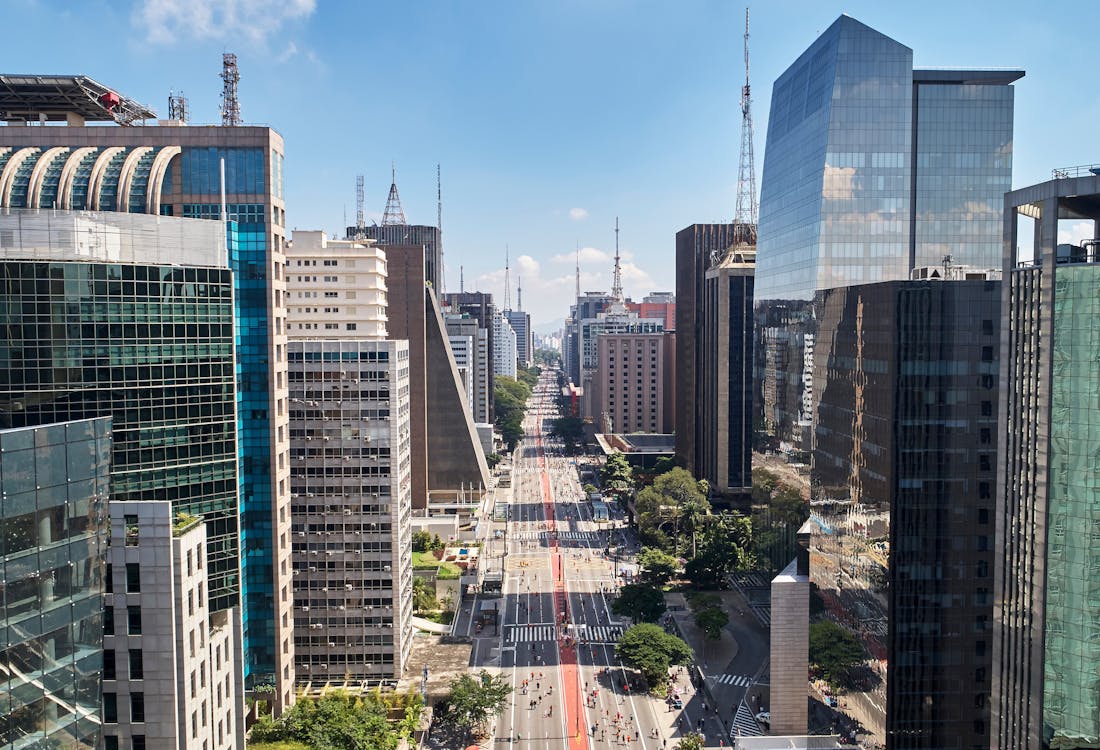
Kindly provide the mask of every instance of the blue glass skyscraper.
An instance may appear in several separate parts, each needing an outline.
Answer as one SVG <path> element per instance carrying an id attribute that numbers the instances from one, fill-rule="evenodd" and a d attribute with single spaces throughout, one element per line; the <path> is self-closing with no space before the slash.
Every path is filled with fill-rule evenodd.
<path id="1" fill-rule="evenodd" d="M 995 448 L 989 423 L 995 398 L 997 270 L 1000 266 L 1002 197 L 1011 187 L 1014 82 L 1024 75 L 1018 70 L 913 69 L 913 50 L 848 16 L 841 16 L 777 80 L 773 90 L 762 179 L 754 295 L 756 419 L 773 444 L 810 461 L 811 498 L 836 532 L 837 546 L 816 550 L 812 577 L 841 612 L 858 611 L 862 634 L 888 662 L 887 709 L 882 719 L 890 748 L 989 746 L 989 585 L 989 517 Z M 852 541 L 878 552 L 866 555 L 844 547 Z"/>

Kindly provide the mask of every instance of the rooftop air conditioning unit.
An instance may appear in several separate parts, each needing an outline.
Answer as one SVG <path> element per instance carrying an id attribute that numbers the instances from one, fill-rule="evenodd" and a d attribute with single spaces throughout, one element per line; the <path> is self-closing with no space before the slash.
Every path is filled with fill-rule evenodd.
<path id="1" fill-rule="evenodd" d="M 328 646 L 331 648 L 335 648 L 336 647 L 336 643 L 334 642 L 328 642 Z"/>
<path id="2" fill-rule="evenodd" d="M 308 606 L 302 606 L 301 609 L 306 612 L 310 611 L 310 607 Z"/>
<path id="3" fill-rule="evenodd" d="M 317 567 L 315 566 L 309 566 L 308 571 L 311 572 L 317 572 Z"/>

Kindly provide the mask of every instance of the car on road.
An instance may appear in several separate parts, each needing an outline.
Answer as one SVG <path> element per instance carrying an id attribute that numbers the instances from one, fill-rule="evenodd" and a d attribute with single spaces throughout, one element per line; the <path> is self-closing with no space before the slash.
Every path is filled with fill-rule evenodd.
<path id="1" fill-rule="evenodd" d="M 770 727 L 770 711 L 761 711 L 755 715 L 756 721 L 762 724 L 766 727 Z"/>
<path id="2" fill-rule="evenodd" d="M 668 702 L 671 707 L 678 710 L 683 708 L 683 701 L 681 697 L 677 695 L 673 695 L 668 698 Z"/>

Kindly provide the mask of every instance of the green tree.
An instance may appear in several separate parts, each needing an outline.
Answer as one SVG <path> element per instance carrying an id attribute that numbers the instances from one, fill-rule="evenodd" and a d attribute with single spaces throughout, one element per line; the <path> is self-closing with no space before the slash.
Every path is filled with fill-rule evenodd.
<path id="1" fill-rule="evenodd" d="M 658 476 L 667 472 L 670 471 L 677 466 L 675 459 L 671 457 L 663 456 L 658 458 L 653 467 L 653 474 Z"/>
<path id="2" fill-rule="evenodd" d="M 629 490 L 633 485 L 633 469 L 622 452 L 615 452 L 609 456 L 600 470 L 600 479 L 604 487 L 618 491 Z"/>
<path id="3" fill-rule="evenodd" d="M 551 434 L 560 439 L 569 446 L 575 445 L 583 440 L 584 423 L 583 420 L 575 416 L 562 416 L 552 421 Z"/>
<path id="4" fill-rule="evenodd" d="M 643 547 L 636 559 L 641 568 L 641 577 L 644 582 L 657 587 L 663 586 L 676 574 L 678 567 L 678 559 L 659 548 L 649 547 Z"/>
<path id="5" fill-rule="evenodd" d="M 676 750 L 705 750 L 705 738 L 702 734 L 696 733 L 692 733 L 682 737 L 676 747 Z"/>
<path id="6" fill-rule="evenodd" d="M 717 607 L 708 607 L 694 613 L 694 620 L 697 626 L 705 633 L 707 637 L 716 640 L 721 638 L 722 631 L 729 622 L 729 617 L 725 610 Z"/>
<path id="7" fill-rule="evenodd" d="M 522 422 L 527 400 L 531 394 L 531 387 L 513 378 L 501 375 L 494 378 L 494 388 L 493 397 L 495 416 L 495 425 L 507 445 L 509 451 L 514 450 L 516 444 L 523 435 Z"/>
<path id="8" fill-rule="evenodd" d="M 752 567 L 753 559 L 751 552 L 751 520 L 737 513 L 727 513 L 712 518 L 700 541 L 697 554 L 685 567 L 685 576 L 700 588 L 724 588 L 726 575 L 735 570 L 743 570 Z"/>
<path id="9" fill-rule="evenodd" d="M 636 622 L 655 622 L 666 610 L 663 592 L 648 584 L 629 584 L 623 586 L 618 597 L 612 604 L 612 611 L 616 614 L 630 617 Z"/>
<path id="10" fill-rule="evenodd" d="M 445 548 L 445 544 L 441 539 L 438 533 L 434 535 L 432 540 L 430 549 L 434 551 L 441 550 Z"/>
<path id="11" fill-rule="evenodd" d="M 539 348 L 534 353 L 533 357 L 536 362 L 549 367 L 553 367 L 560 359 L 560 354 L 557 350 L 546 348 Z"/>
<path id="12" fill-rule="evenodd" d="M 653 530 L 660 530 L 673 538 L 673 553 L 681 552 L 681 533 L 689 533 L 692 543 L 684 545 L 685 556 L 694 556 L 696 551 L 695 537 L 704 524 L 711 511 L 711 507 L 705 496 L 700 490 L 699 484 L 689 472 L 678 466 L 657 477 L 651 486 L 640 491 L 635 501 L 640 535 L 645 539 L 653 539 Z"/>
<path id="13" fill-rule="evenodd" d="M 809 660 L 820 672 L 823 678 L 833 686 L 846 686 L 854 669 L 862 664 L 865 657 L 865 651 L 859 640 L 849 631 L 831 620 L 822 620 L 809 625 Z"/>
<path id="14" fill-rule="evenodd" d="M 419 530 L 412 533 L 412 550 L 415 552 L 426 552 L 431 548 L 432 536 L 429 531 Z"/>
<path id="15" fill-rule="evenodd" d="M 496 467 L 503 459 L 503 457 L 496 453 L 492 453 L 486 456 L 486 461 L 488 468 L 492 469 Z"/>
<path id="16" fill-rule="evenodd" d="M 258 722 L 251 730 L 251 739 L 258 742 L 281 742 L 296 741 L 321 750 L 396 750 L 401 738 L 411 736 L 409 728 L 416 723 L 407 721 L 410 706 L 418 719 L 420 703 L 408 703 L 404 720 L 395 723 L 389 720 L 390 705 L 377 694 L 355 696 L 342 692 L 332 692 L 318 698 L 302 697 L 278 719 Z"/>
<path id="17" fill-rule="evenodd" d="M 449 693 L 445 699 L 445 717 L 448 722 L 465 733 L 467 739 L 471 738 L 476 730 L 486 724 L 488 720 L 497 715 L 507 706 L 512 690 L 504 676 L 491 674 L 484 669 L 475 675 L 463 673 L 451 682 Z"/>
<path id="18" fill-rule="evenodd" d="M 685 665 L 691 663 L 694 657 L 692 650 L 688 644 L 678 637 L 665 632 L 661 627 L 650 623 L 642 623 L 631 627 L 624 632 L 616 646 L 616 653 L 623 662 L 639 670 L 651 687 L 663 686 L 667 683 L 669 667 L 673 665 Z"/>
<path id="19" fill-rule="evenodd" d="M 420 613 L 426 611 L 438 609 L 438 602 L 435 596 L 435 592 L 430 582 L 423 577 L 414 575 L 412 583 L 413 599 L 414 612 Z"/>

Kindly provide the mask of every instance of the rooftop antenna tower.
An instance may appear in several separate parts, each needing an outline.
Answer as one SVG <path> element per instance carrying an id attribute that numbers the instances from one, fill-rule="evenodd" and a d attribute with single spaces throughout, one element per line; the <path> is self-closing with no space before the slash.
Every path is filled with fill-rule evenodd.
<path id="1" fill-rule="evenodd" d="M 744 49 L 745 81 L 741 94 L 742 124 L 738 186 L 736 204 L 735 223 L 752 226 L 754 235 L 758 216 L 753 146 L 753 129 L 749 75 L 749 9 L 746 7 L 745 18 Z"/>
<path id="2" fill-rule="evenodd" d="M 173 120 L 180 121 L 185 123 L 189 121 L 189 105 L 188 100 L 182 91 L 177 95 L 174 91 L 170 91 L 168 106 L 168 119 Z"/>
<path id="3" fill-rule="evenodd" d="M 619 247 L 619 220 L 616 216 L 615 233 L 615 252 L 613 281 L 612 296 L 615 301 L 623 302 L 623 293 L 621 279 L 621 271 Z"/>
<path id="4" fill-rule="evenodd" d="M 405 225 L 407 222 L 401 204 L 395 180 L 395 167 L 391 162 L 391 185 L 386 205 L 384 211 L 382 222 L 382 226 L 395 225 Z"/>
<path id="5" fill-rule="evenodd" d="M 441 267 L 440 272 L 440 282 L 444 289 L 446 286 L 446 278 L 443 247 L 442 246 L 442 209 L 441 186 L 441 171 L 440 164 L 437 162 L 437 228 L 439 232 L 440 258 Z M 444 291 L 441 288 L 440 292 Z"/>
<path id="6" fill-rule="evenodd" d="M 575 297 L 578 298 L 581 296 L 580 273 L 579 248 L 579 240 L 576 241 L 576 255 L 575 288 Z"/>
<path id="7" fill-rule="evenodd" d="M 509 249 L 506 243 L 506 256 L 505 281 L 504 310 L 509 311 L 511 310 L 510 303 L 510 278 L 509 255 Z"/>
<path id="8" fill-rule="evenodd" d="M 223 53 L 223 70 L 220 77 L 223 81 L 223 87 L 221 99 L 221 114 L 223 126 L 238 126 L 242 124 L 237 88 L 240 77 L 237 65 L 237 56 L 233 53 Z"/>
<path id="9" fill-rule="evenodd" d="M 460 293 L 464 293 L 464 266 L 460 265 Z"/>
<path id="10" fill-rule="evenodd" d="M 364 175 L 361 174 L 356 176 L 356 226 L 357 230 L 361 230 L 365 228 L 365 215 L 364 211 L 365 199 L 365 184 Z"/>
<path id="11" fill-rule="evenodd" d="M 521 277 L 517 274 L 517 310 L 522 312 L 522 294 Z"/>

